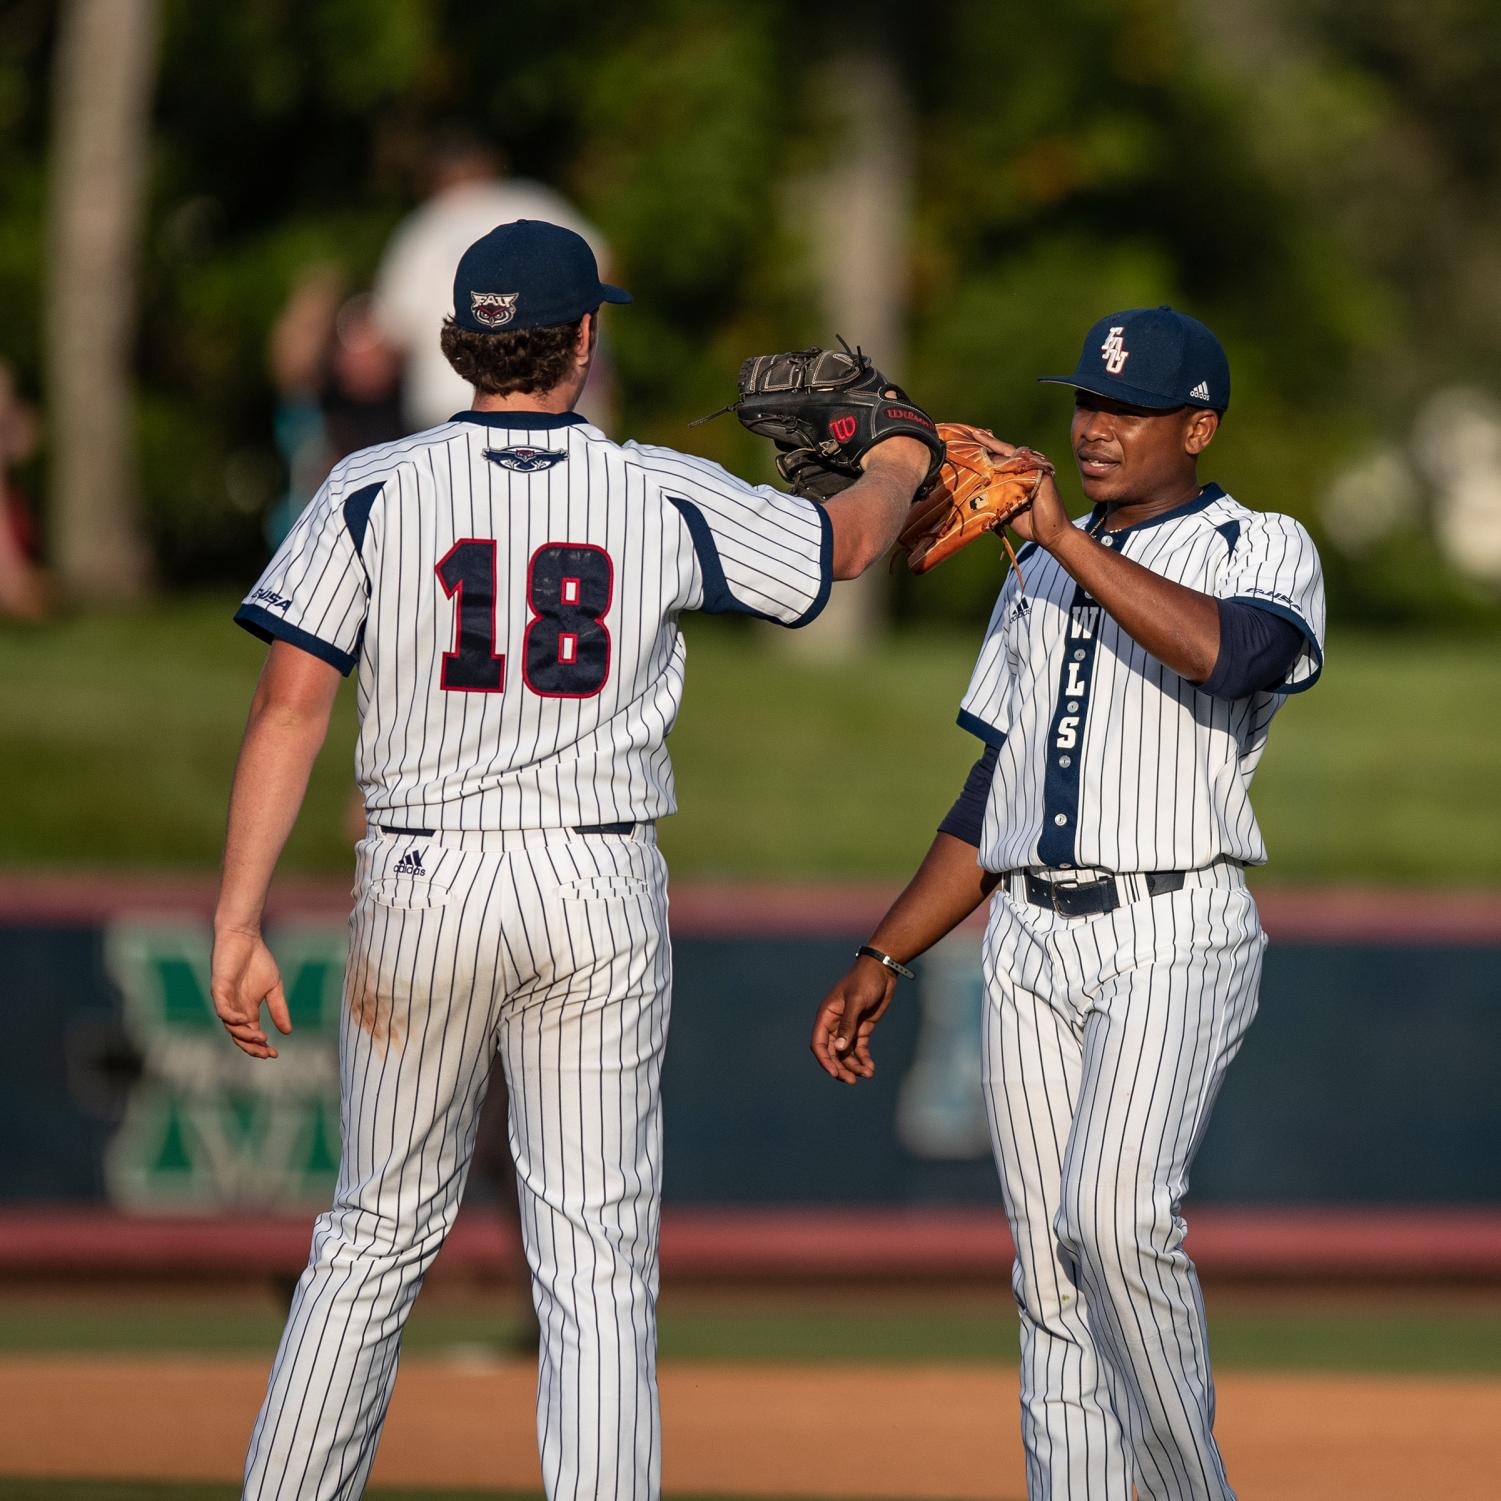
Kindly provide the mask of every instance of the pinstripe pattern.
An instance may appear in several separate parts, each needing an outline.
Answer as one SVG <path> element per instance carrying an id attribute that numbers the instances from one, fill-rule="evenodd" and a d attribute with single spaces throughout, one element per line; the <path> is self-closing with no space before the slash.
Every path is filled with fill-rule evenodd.
<path id="1" fill-rule="evenodd" d="M 288 639 L 359 675 L 358 779 L 370 814 L 388 825 L 442 829 L 523 829 L 660 818 L 677 809 L 666 743 L 682 698 L 685 653 L 677 621 L 684 610 L 739 611 L 801 626 L 821 611 L 831 581 L 832 545 L 827 515 L 814 503 L 738 480 L 717 465 L 661 448 L 615 443 L 581 420 L 530 413 L 472 413 L 423 434 L 356 453 L 337 466 L 247 596 L 236 619 L 262 637 Z M 530 561 L 540 547 L 558 542 L 600 548 L 611 561 L 614 594 L 602 620 L 611 640 L 609 672 L 601 688 L 584 697 L 548 697 L 524 683 Z M 454 692 L 442 686 L 442 661 L 455 644 L 456 609 L 434 568 L 461 539 L 496 540 L 495 651 L 507 660 L 500 692 Z M 546 468 L 520 473 L 484 456 L 521 445 L 566 455 Z M 347 502 L 357 495 L 368 514 L 352 519 Z"/>
<path id="2" fill-rule="evenodd" d="M 1267 857 L 1248 794 L 1272 718 L 1290 693 L 1311 687 L 1321 672 L 1325 601 L 1319 559 L 1307 532 L 1289 517 L 1251 512 L 1210 484 L 1193 501 L 1128 528 L 1105 532 L 1103 507 L 1077 524 L 1151 571 L 1213 597 L 1244 600 L 1295 623 L 1305 644 L 1279 691 L 1215 700 L 1150 656 L 1050 555 L 1029 549 L 1025 597 L 1012 574 L 998 599 L 959 722 L 998 750 L 978 856 L 983 868 L 1006 873 L 993 898 L 984 954 L 988 1004 L 983 1063 L 993 1145 L 1018 1255 L 1012 1280 L 1022 1324 L 1022 1423 L 1030 1501 L 1233 1501 L 1213 1432 L 1214 1402 L 1203 1307 L 1178 1208 L 1215 1096 L 1255 1012 L 1264 942 L 1242 869 Z M 1070 883 L 1113 874 L 1122 905 L 1101 916 L 1068 918 L 1026 900 L 1027 869 Z M 1183 889 L 1150 896 L 1140 872 L 1185 871 Z"/>
<path id="3" fill-rule="evenodd" d="M 997 603 L 959 718 L 963 726 L 1001 750 L 981 843 L 981 864 L 995 871 L 1038 865 L 1092 867 L 1122 871 L 1196 869 L 1224 855 L 1253 865 L 1267 856 L 1248 793 L 1272 720 L 1289 694 L 1310 688 L 1321 673 L 1325 612 L 1322 572 L 1312 540 L 1292 517 L 1250 511 L 1212 485 L 1197 500 L 1132 528 L 1102 535 L 1124 555 L 1169 579 L 1217 597 L 1241 599 L 1289 618 L 1305 635 L 1305 646 L 1283 690 L 1232 701 L 1214 699 L 1161 664 L 1088 599 L 1051 555 L 1031 550 L 1026 557 L 1026 594 L 1011 574 Z M 1097 532 L 1104 515 L 1099 511 L 1077 523 Z"/>
<path id="4" fill-rule="evenodd" d="M 247 1460 L 244 1495 L 257 1501 L 358 1497 L 368 1476 L 394 1379 L 404 1318 L 458 1210 L 493 1052 L 499 1047 L 507 1073 L 523 1231 L 543 1336 L 537 1425 L 544 1481 L 550 1498 L 650 1498 L 659 1493 L 660 1437 L 655 1378 L 655 1316 L 661 1163 L 660 1070 L 667 1029 L 671 972 L 664 865 L 651 839 L 551 834 L 469 837 L 492 848 L 387 835 L 362 841 L 340 1051 L 343 1152 L 333 1207 L 316 1221 L 311 1258 L 298 1286 Z M 426 877 L 390 875 L 404 852 L 418 849 Z"/>
<path id="5" fill-rule="evenodd" d="M 260 637 L 285 640 L 359 676 L 357 773 L 371 824 L 436 830 L 434 837 L 372 837 L 361 843 L 341 1042 L 342 1165 L 333 1208 L 319 1218 L 247 1459 L 245 1495 L 259 1501 L 358 1497 L 369 1473 L 395 1376 L 403 1320 L 458 1211 L 491 1062 L 498 1048 L 506 1070 L 522 1226 L 541 1331 L 538 1428 L 543 1480 L 550 1498 L 653 1498 L 660 1493 L 660 1436 L 655 1377 L 655 1315 L 662 1147 L 658 1084 L 671 1000 L 665 876 L 652 821 L 676 810 L 666 739 L 681 701 L 685 653 L 678 620 L 684 610 L 740 611 L 799 626 L 821 611 L 832 579 L 832 530 L 822 508 L 665 449 L 615 444 L 573 415 L 469 412 L 435 429 L 343 460 L 288 537 L 235 618 Z M 635 836 L 579 835 L 574 825 L 635 824 Z"/>
<path id="6" fill-rule="evenodd" d="M 1131 1501 L 1133 1481 L 1143 1501 L 1233 1498 L 1213 1435 L 1214 1407 L 1203 1307 L 1178 1208 L 1214 1098 L 1255 1012 L 1264 939 L 1239 867 L 1221 865 L 1192 875 L 1185 890 L 1129 903 L 1101 917 L 1069 919 L 997 891 L 983 948 L 988 997 L 982 1064 L 993 1142 L 1018 1255 L 1012 1283 L 1022 1318 L 1022 1415 L 1030 1501 Z"/>

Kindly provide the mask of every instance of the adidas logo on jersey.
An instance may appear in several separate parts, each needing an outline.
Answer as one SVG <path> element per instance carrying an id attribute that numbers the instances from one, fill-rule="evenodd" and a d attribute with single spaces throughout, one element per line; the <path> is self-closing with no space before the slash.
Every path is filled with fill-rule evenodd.
<path id="1" fill-rule="evenodd" d="M 404 853 L 395 865 L 393 873 L 397 875 L 424 876 L 428 875 L 422 864 L 422 850 L 413 848 Z"/>
<path id="2" fill-rule="evenodd" d="M 1190 391 L 1189 395 L 1191 399 L 1202 400 L 1206 401 L 1210 399 L 1209 389 L 1206 382 L 1201 381 Z"/>
<path id="3" fill-rule="evenodd" d="M 516 446 L 503 449 L 485 449 L 482 454 L 486 459 L 510 470 L 527 473 L 549 468 L 567 459 L 567 451 L 554 451 L 525 446 Z"/>

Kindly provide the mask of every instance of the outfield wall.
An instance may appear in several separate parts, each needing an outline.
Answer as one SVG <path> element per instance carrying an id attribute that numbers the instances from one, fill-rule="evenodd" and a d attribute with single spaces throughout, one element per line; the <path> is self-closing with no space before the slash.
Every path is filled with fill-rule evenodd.
<path id="1" fill-rule="evenodd" d="M 335 884 L 283 885 L 267 931 L 283 965 L 298 1030 L 274 1066 L 245 1060 L 224 1039 L 207 998 L 210 887 L 201 881 L 0 879 L 0 974 L 6 978 L 7 1047 L 0 1054 L 1 1204 L 111 1211 L 145 1220 L 246 1214 L 295 1217 L 327 1199 L 337 1138 L 337 1087 L 333 1040 L 340 999 L 346 890 Z M 805 1050 L 813 1007 L 889 897 L 887 890 L 684 888 L 672 895 L 677 981 L 664 1087 L 668 1135 L 667 1208 L 692 1218 L 714 1207 L 993 1210 L 996 1194 L 978 1089 L 978 930 L 968 927 L 921 963 L 921 976 L 880 1027 L 875 1083 L 848 1090 L 825 1079 Z M 1408 1224 L 1429 1205 L 1501 1206 L 1501 1099 L 1494 1068 L 1501 1051 L 1501 905 L 1493 896 L 1274 891 L 1261 898 L 1270 947 L 1260 1014 L 1228 1079 L 1195 1171 L 1190 1202 L 1204 1206 L 1408 1206 Z"/>

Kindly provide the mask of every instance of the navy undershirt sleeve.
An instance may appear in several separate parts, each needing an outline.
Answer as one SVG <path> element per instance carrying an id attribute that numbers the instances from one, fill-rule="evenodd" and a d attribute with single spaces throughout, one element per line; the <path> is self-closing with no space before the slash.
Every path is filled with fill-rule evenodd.
<path id="1" fill-rule="evenodd" d="M 960 795 L 947 815 L 939 826 L 938 832 L 948 834 L 978 848 L 981 838 L 985 811 L 998 758 L 999 746 L 988 746 L 970 770 Z"/>
<path id="2" fill-rule="evenodd" d="M 1258 691 L 1275 691 L 1284 683 L 1303 646 L 1304 634 L 1288 620 L 1243 601 L 1217 600 L 1220 631 L 1219 653 L 1210 676 L 1199 685 L 1202 691 L 1220 699 L 1238 699 Z"/>

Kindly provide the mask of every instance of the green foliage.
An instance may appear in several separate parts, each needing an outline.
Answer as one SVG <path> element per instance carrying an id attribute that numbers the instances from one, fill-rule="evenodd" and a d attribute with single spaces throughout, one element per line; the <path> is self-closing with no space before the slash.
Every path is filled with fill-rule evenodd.
<path id="1" fill-rule="evenodd" d="M 1059 0 L 1044 8 L 932 0 L 919 25 L 893 3 L 867 10 L 859 36 L 786 0 L 714 8 L 683 0 L 497 6 L 464 0 L 280 0 L 230 8 L 166 0 L 140 316 L 141 434 L 150 530 L 169 582 L 248 577 L 261 553 L 253 516 L 274 493 L 265 335 L 295 278 L 313 262 L 338 263 L 354 288 L 368 281 L 389 230 L 414 200 L 423 141 L 454 121 L 492 137 L 518 173 L 558 184 L 603 228 L 637 304 L 610 317 L 625 428 L 641 438 L 692 445 L 747 475 L 769 477 L 768 454 L 728 420 L 686 435 L 686 420 L 723 403 L 744 353 L 830 336 L 819 311 L 796 183 L 835 151 L 827 74 L 788 65 L 791 36 L 832 57 L 857 45 L 884 49 L 905 81 L 915 146 L 909 384 L 920 401 L 1062 454 L 1068 395 L 1032 380 L 1073 364 L 1081 331 L 1107 308 L 1171 301 L 1205 317 L 1232 349 L 1235 403 L 1206 471 L 1251 505 L 1291 510 L 1320 533 L 1319 500 L 1333 477 L 1380 439 L 1405 442 L 1417 402 L 1458 378 L 1494 388 L 1501 287 L 1491 268 L 1501 217 L 1501 150 L 1491 126 L 1501 41 L 1491 0 L 1373 1 L 1224 0 L 1212 8 L 1165 0 Z M 39 387 L 48 70 L 56 23 L 46 0 L 15 0 L 0 39 L 0 349 L 32 391 Z M 1460 584 L 1422 536 L 1400 569 L 1330 558 L 1337 616 L 1417 620 L 1501 618 L 1492 595 Z M 948 587 L 897 586 L 905 618 L 968 618 L 984 604 L 994 572 L 988 557 L 959 566 Z"/>

